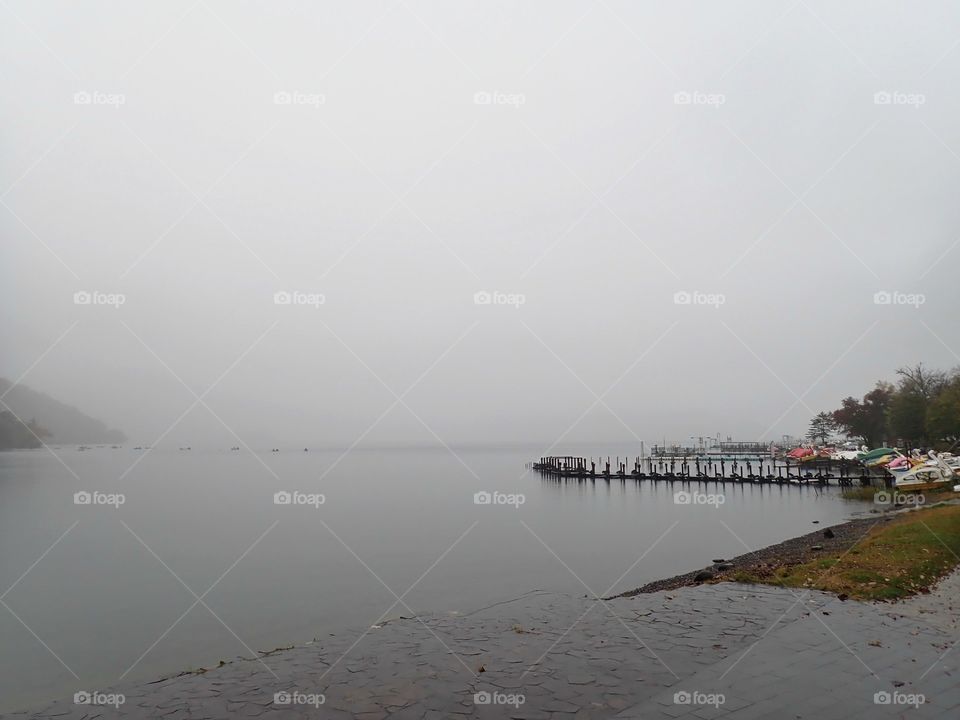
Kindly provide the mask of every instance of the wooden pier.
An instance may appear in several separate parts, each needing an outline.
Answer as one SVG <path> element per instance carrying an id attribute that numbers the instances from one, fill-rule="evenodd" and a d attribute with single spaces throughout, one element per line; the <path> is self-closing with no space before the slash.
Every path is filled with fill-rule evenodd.
<path id="1" fill-rule="evenodd" d="M 857 461 L 820 459 L 801 463 L 787 459 L 776 459 L 768 456 L 730 458 L 698 455 L 691 457 L 652 456 L 616 457 L 611 463 L 611 456 L 596 459 L 578 456 L 545 456 L 532 464 L 532 469 L 549 478 L 587 480 L 604 479 L 666 481 L 691 481 L 770 484 L 809 484 L 828 485 L 832 480 L 842 486 L 888 484 L 888 479 L 872 473 Z"/>

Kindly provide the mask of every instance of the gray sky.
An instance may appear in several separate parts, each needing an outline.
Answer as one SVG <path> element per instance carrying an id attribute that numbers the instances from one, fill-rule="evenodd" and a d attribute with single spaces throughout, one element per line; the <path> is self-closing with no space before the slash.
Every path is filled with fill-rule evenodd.
<path id="1" fill-rule="evenodd" d="M 959 5 L 949 2 L 625 2 L 272 2 L 35 3 L 5 0 L 0 5 L 0 227 L 2 258 L 0 374 L 44 391 L 126 431 L 135 442 L 238 444 L 228 427 L 249 443 L 449 442 L 682 440 L 701 434 L 770 439 L 804 430 L 811 415 L 892 376 L 896 366 L 921 361 L 944 368 L 959 364 L 960 172 Z M 276 304 L 276 292 L 299 292 L 292 304 Z M 95 293 L 90 304 L 74 303 L 77 292 Z M 494 293 L 491 304 L 475 304 L 479 291 Z"/>

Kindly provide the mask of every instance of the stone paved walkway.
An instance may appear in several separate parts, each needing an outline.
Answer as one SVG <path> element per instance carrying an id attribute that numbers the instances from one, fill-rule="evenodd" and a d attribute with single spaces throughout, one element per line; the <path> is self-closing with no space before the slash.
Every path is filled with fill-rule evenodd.
<path id="1" fill-rule="evenodd" d="M 59 701 L 43 708 L 0 718 L 154 718 L 181 719 L 255 717 L 426 720 L 478 718 L 510 718 L 536 720 L 579 720 L 597 718 L 796 718 L 960 717 L 960 649 L 945 654 L 958 637 L 947 628 L 930 626 L 919 613 L 897 614 L 897 607 L 843 602 L 829 595 L 758 586 L 719 584 L 599 602 L 585 598 L 537 592 L 463 616 L 435 615 L 389 621 L 382 626 L 282 652 L 144 686 L 96 690 L 126 696 L 120 707 Z M 918 710 L 905 704 L 920 692 L 926 697 Z"/>

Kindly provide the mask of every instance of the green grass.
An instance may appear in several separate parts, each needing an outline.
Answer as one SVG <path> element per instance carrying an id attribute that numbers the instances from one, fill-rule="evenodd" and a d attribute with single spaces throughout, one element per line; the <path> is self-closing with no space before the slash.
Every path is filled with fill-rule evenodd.
<path id="1" fill-rule="evenodd" d="M 952 505 L 923 509 L 905 514 L 870 531 L 866 537 L 850 550 L 829 558 L 818 557 L 801 564 L 780 568 L 768 577 L 751 577 L 749 573 L 740 573 L 739 582 L 757 582 L 795 587 L 808 587 L 866 600 L 891 600 L 912 595 L 928 588 L 960 563 L 960 506 Z"/>
<path id="2" fill-rule="evenodd" d="M 875 494 L 881 489 L 871 486 L 861 487 L 847 487 L 842 490 L 841 495 L 844 499 L 857 500 L 873 501 Z"/>

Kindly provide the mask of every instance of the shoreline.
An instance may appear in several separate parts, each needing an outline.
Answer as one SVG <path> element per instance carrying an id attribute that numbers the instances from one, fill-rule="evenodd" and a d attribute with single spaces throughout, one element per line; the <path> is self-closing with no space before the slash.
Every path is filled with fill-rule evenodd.
<path id="1" fill-rule="evenodd" d="M 745 573 L 771 578 L 777 569 L 801 564 L 808 561 L 844 552 L 861 540 L 874 528 L 893 521 L 912 509 L 887 510 L 870 517 L 853 518 L 837 524 L 820 527 L 808 533 L 760 548 L 729 559 L 719 560 L 699 569 L 649 582 L 641 587 L 599 599 L 604 601 L 648 595 L 666 591 L 710 585 L 719 586 L 732 584 L 755 587 L 759 591 L 766 587 L 782 587 L 778 582 L 764 583 L 737 579 L 736 574 Z M 310 647 L 319 641 L 315 638 L 306 642 L 257 652 L 257 657 L 238 656 L 228 660 L 221 660 L 217 665 L 189 668 L 160 677 L 150 682 L 157 683 L 192 675 L 201 675 L 240 662 L 245 662 Z M 532 589 L 515 598 L 510 598 L 455 616 L 464 618 L 538 595 L 550 595 L 551 591 Z M 420 617 L 419 611 L 412 616 L 400 615 L 384 619 L 376 628 Z M 846 600 L 847 596 L 825 591 L 841 600 Z M 698 579 L 703 572 L 712 573 L 710 578 Z M 442 611 L 431 611 L 422 616 L 442 614 Z"/>
<path id="2" fill-rule="evenodd" d="M 873 517 L 855 518 L 831 526 L 821 527 L 802 535 L 727 559 L 714 557 L 712 564 L 696 570 L 651 582 L 640 587 L 603 599 L 626 598 L 706 584 L 735 583 L 787 587 L 783 575 L 797 570 L 817 565 L 824 571 L 845 557 L 860 541 L 867 540 L 863 545 L 870 545 L 875 538 L 868 539 L 875 529 L 882 535 L 887 524 L 902 526 L 909 523 L 911 513 L 960 506 L 960 500 L 952 498 L 931 505 L 884 511 Z M 933 576 L 921 574 L 918 581 L 905 591 L 896 596 L 862 597 L 857 590 L 865 584 L 876 586 L 877 582 L 860 581 L 859 586 L 849 587 L 850 593 L 821 586 L 819 589 L 833 594 L 841 600 L 846 600 L 850 594 L 861 600 L 901 600 L 928 593 L 946 577 L 954 573 L 960 565 L 960 558 Z M 851 560 L 867 549 L 862 547 L 851 554 Z M 929 526 L 921 520 L 920 524 L 931 533 Z M 940 544 L 947 547 L 943 540 L 938 538 Z"/>
<path id="3" fill-rule="evenodd" d="M 602 612 L 592 611 L 606 602 L 585 596 L 536 590 L 462 614 L 432 613 L 393 617 L 371 627 L 264 652 L 109 689 L 106 696 L 122 698 L 107 717 L 227 717 L 239 715 L 282 718 L 305 709 L 291 706 L 291 698 L 314 698 L 325 716 L 349 720 L 485 718 L 490 697 L 521 697 L 509 717 L 545 720 L 628 718 L 675 720 L 679 711 L 696 710 L 675 699 L 692 689 L 722 693 L 730 718 L 780 711 L 780 698 L 801 683 L 820 683 L 820 693 L 796 699 L 797 706 L 823 695 L 853 711 L 876 711 L 876 692 L 919 692 L 934 700 L 929 710 L 944 711 L 941 687 L 952 682 L 953 663 L 939 663 L 952 639 L 960 639 L 954 596 L 960 580 L 956 566 L 929 591 L 895 603 L 870 603 L 814 588 L 804 594 L 775 582 L 742 583 L 739 573 L 760 574 L 846 551 L 877 528 L 891 527 L 911 511 L 894 511 L 842 522 L 724 561 L 724 570 L 711 564 L 711 578 L 696 580 L 703 569 L 659 580 L 608 599 L 625 598 Z M 39 720 L 55 715 L 67 720 L 86 720 L 94 708 L 73 697 L 45 701 L 38 707 L 0 712 L 0 719 Z M 823 709 L 814 703 L 802 708 L 806 718 Z M 864 667 L 864 661 L 883 669 L 881 676 Z M 830 673 L 820 671 L 824 661 L 833 664 Z M 834 628 L 847 640 L 838 644 Z"/>
<path id="4" fill-rule="evenodd" d="M 893 520 L 896 514 L 888 513 L 876 517 L 852 519 L 835 525 L 819 528 L 809 533 L 757 549 L 729 559 L 716 558 L 713 563 L 697 570 L 650 582 L 638 588 L 614 595 L 604 599 L 629 597 L 709 583 L 737 582 L 734 575 L 745 572 L 763 577 L 772 576 L 776 569 L 799 564 L 835 553 L 845 551 L 875 527 Z"/>

